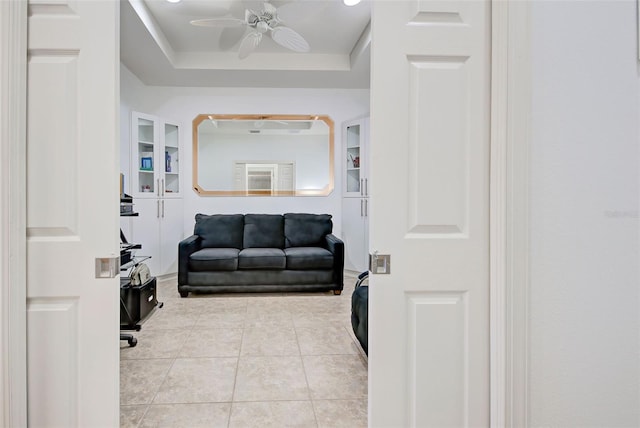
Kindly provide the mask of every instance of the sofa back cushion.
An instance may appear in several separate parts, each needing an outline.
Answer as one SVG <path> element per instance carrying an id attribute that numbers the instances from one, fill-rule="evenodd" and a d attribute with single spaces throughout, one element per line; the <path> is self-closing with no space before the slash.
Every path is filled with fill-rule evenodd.
<path id="1" fill-rule="evenodd" d="M 194 234 L 199 235 L 202 239 L 202 248 L 232 248 L 243 249 L 243 236 L 244 216 L 240 214 L 224 215 L 220 214 L 212 215 L 196 214 L 195 218 L 196 222 L 194 230 Z"/>
<path id="2" fill-rule="evenodd" d="M 323 246 L 326 235 L 332 233 L 332 216 L 327 214 L 288 213 L 284 215 L 284 225 L 285 247 L 298 247 Z"/>
<path id="3" fill-rule="evenodd" d="M 282 215 L 262 214 L 246 214 L 244 217 L 244 233 L 243 242 L 244 248 L 275 248 L 284 249 L 284 220 Z"/>

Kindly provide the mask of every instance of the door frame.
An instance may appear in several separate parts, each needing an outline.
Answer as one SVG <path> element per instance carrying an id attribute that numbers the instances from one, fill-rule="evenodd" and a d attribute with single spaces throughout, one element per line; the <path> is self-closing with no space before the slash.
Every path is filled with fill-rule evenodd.
<path id="1" fill-rule="evenodd" d="M 27 426 L 27 362 L 26 339 L 26 129 L 27 34 L 27 2 L 20 0 L 0 1 L 0 89 L 0 177 L 0 282 L 0 353 L 7 357 L 0 360 L 0 426 Z"/>
<path id="2" fill-rule="evenodd" d="M 491 427 L 526 427 L 528 423 L 528 267 L 528 201 L 530 121 L 530 7 L 528 1 L 492 0 L 492 35 L 490 197 L 490 405 Z M 0 215 L 0 351 L 5 356 L 0 367 L 0 421 L 6 426 L 27 426 L 26 319 L 26 220 L 26 88 L 27 0 L 0 1 L 0 98 L 2 102 L 0 109 L 0 164 L 1 170 L 0 197 L 3 202 Z"/>
<path id="3" fill-rule="evenodd" d="M 528 427 L 528 360 L 529 328 L 528 324 L 529 278 L 528 255 L 529 251 L 529 163 L 531 95 L 530 1 L 508 0 L 492 0 L 492 34 L 490 189 L 490 405 L 491 427 Z"/>

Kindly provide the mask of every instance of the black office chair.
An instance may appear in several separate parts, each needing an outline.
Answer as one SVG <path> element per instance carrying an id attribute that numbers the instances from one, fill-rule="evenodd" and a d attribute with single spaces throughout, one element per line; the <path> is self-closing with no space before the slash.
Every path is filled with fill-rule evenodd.
<path id="1" fill-rule="evenodd" d="M 365 353 L 368 355 L 368 280 L 369 272 L 365 271 L 359 275 L 352 296 L 352 308 L 351 321 L 353 330 Z"/>
<path id="2" fill-rule="evenodd" d="M 137 339 L 131 334 L 124 333 L 120 333 L 120 340 L 127 340 L 130 347 L 135 347 L 137 344 Z"/>

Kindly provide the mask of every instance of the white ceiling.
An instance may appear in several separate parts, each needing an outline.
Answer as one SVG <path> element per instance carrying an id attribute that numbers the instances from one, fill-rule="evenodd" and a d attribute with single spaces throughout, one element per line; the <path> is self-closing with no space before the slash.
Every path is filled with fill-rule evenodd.
<path id="1" fill-rule="evenodd" d="M 370 6 L 367 0 L 355 6 L 345 6 L 341 0 L 314 0 L 272 1 L 284 26 L 292 28 L 306 39 L 311 47 L 310 53 L 293 52 L 281 47 L 268 37 L 264 37 L 258 48 L 245 59 L 238 58 L 239 34 L 232 39 L 238 41 L 231 47 L 225 45 L 224 35 L 229 35 L 230 31 L 217 28 L 192 26 L 190 20 L 224 17 L 244 18 L 245 8 L 261 11 L 263 2 L 244 0 L 183 0 L 177 4 L 164 0 L 123 0 L 121 4 L 121 59 L 124 65 L 147 85 L 172 86 L 328 88 L 369 88 L 370 38 L 369 26 Z"/>

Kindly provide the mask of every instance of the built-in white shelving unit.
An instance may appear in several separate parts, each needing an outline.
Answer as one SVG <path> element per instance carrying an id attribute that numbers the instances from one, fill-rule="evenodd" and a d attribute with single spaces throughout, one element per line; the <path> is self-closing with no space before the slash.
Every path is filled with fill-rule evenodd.
<path id="1" fill-rule="evenodd" d="M 176 122 L 172 122 L 156 116 L 133 111 L 131 123 L 131 188 L 135 209 L 139 214 L 139 219 L 130 225 L 132 241 L 142 244 L 144 254 L 152 257 L 146 261 L 153 275 L 160 276 L 177 272 L 177 245 L 183 237 L 183 210 L 180 161 L 181 161 L 180 126 Z"/>
<path id="2" fill-rule="evenodd" d="M 343 123 L 342 128 L 343 150 L 343 183 L 342 222 L 343 238 L 345 245 L 345 269 L 356 272 L 361 272 L 367 270 L 368 266 L 369 241 L 368 237 L 369 217 L 369 186 L 368 165 L 369 119 L 365 117 Z"/>

